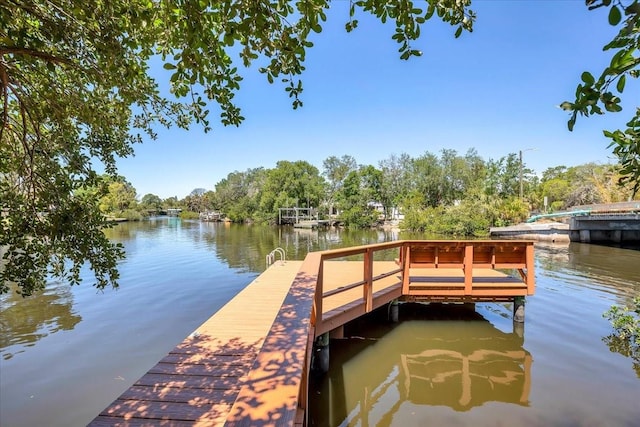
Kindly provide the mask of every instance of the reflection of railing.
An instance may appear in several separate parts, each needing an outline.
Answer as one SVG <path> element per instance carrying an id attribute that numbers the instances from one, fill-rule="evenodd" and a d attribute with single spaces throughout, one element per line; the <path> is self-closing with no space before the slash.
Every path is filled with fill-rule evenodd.
<path id="1" fill-rule="evenodd" d="M 497 401 L 527 405 L 529 400 L 530 384 L 531 355 L 522 349 L 509 351 L 495 351 L 480 349 L 468 354 L 450 350 L 432 349 L 413 355 L 401 355 L 404 380 L 404 392 L 408 398 L 415 397 L 428 404 L 437 404 L 436 399 L 454 401 L 453 396 L 445 396 L 439 390 L 450 391 L 455 388 L 459 393 L 458 399 L 453 407 L 459 410 L 467 410 L 488 401 Z M 431 393 L 412 393 L 412 383 L 424 381 L 430 384 Z M 516 386 L 520 391 L 518 398 L 514 399 L 510 389 Z M 473 393 L 474 387 L 485 393 Z"/>
<path id="2" fill-rule="evenodd" d="M 413 260 L 410 255 L 413 248 L 440 244 L 444 247 L 450 248 L 452 243 L 464 249 L 456 260 L 439 265 L 437 259 L 431 271 L 450 269 L 462 277 L 463 289 L 448 299 L 472 300 L 490 300 L 493 291 L 502 300 L 508 297 L 530 295 L 534 292 L 533 271 L 533 241 L 502 240 L 472 241 L 461 242 L 442 241 L 438 242 L 412 241 L 398 241 L 311 253 L 307 255 L 286 297 L 244 386 L 238 396 L 227 421 L 231 424 L 253 424 L 256 414 L 268 415 L 271 420 L 278 419 L 281 425 L 303 423 L 306 415 L 308 392 L 308 382 L 313 344 L 315 337 L 342 325 L 402 295 L 402 283 L 411 270 Z M 331 281 L 324 280 L 332 275 L 325 267 L 330 264 L 340 270 L 340 262 L 326 263 L 330 260 L 345 259 L 354 257 L 361 259 L 359 280 L 336 287 Z M 486 271 L 510 266 L 520 271 L 525 285 L 506 289 L 498 282 L 476 281 L 475 270 Z M 360 296 L 347 305 L 333 309 L 331 319 L 324 318 L 323 305 L 326 299 L 358 289 Z M 374 260 L 395 249 L 400 266 L 390 263 L 391 267 L 388 271 L 374 272 Z M 496 253 L 506 253 L 510 248 L 519 255 L 512 261 L 498 257 L 500 261 L 496 261 Z M 375 292 L 374 283 L 390 281 L 392 285 Z M 280 390 L 268 395 L 265 390 Z M 286 394 L 290 400 L 284 400 Z"/>
<path id="3" fill-rule="evenodd" d="M 315 410 L 331 416 L 330 425 L 386 425 L 385 420 L 395 419 L 401 408 L 410 402 L 416 412 L 420 406 L 445 406 L 457 411 L 467 411 L 491 402 L 529 406 L 533 357 L 523 346 L 523 340 L 517 331 L 510 333 L 502 332 L 486 322 L 473 321 L 463 334 L 456 334 L 446 329 L 399 326 L 376 340 L 375 345 L 351 357 L 342 365 L 342 369 L 329 377 L 331 391 L 331 398 L 316 406 Z"/>
<path id="4" fill-rule="evenodd" d="M 280 262 L 284 262 L 286 259 L 285 251 L 281 248 L 277 248 L 272 251 L 266 256 L 266 266 L 268 267 L 274 263 L 275 261 L 276 254 L 280 256 Z"/>

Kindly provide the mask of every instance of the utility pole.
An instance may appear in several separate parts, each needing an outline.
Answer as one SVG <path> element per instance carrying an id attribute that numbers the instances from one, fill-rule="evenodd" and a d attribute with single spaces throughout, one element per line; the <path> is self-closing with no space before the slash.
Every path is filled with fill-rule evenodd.
<path id="1" fill-rule="evenodd" d="M 519 150 L 519 195 L 520 199 L 523 199 L 523 152 L 526 151 L 533 151 L 537 149 L 535 148 L 528 148 L 524 150 Z"/>
<path id="2" fill-rule="evenodd" d="M 523 197 L 523 159 L 522 150 L 520 150 L 519 153 L 519 196 L 521 200 Z"/>

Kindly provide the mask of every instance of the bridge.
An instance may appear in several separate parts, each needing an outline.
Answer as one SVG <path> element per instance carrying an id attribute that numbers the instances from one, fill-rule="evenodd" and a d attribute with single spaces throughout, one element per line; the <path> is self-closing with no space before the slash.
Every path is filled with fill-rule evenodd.
<path id="1" fill-rule="evenodd" d="M 630 212 L 622 213 L 611 212 L 593 213 L 586 215 L 571 216 L 569 228 L 569 236 L 570 240 L 575 242 L 590 243 L 604 242 L 617 243 L 640 242 L 640 211 L 637 213 Z"/>
<path id="2" fill-rule="evenodd" d="M 618 243 L 640 242 L 640 201 L 624 202 L 575 206 L 571 210 L 546 214 L 534 215 L 525 222 L 532 223 L 541 219 L 558 218 L 568 218 L 568 236 L 570 241 L 586 243 Z M 525 233 L 530 229 L 524 226 L 515 227 L 512 233 L 516 235 Z M 509 233 L 508 229 L 501 234 Z"/>
<path id="3" fill-rule="evenodd" d="M 426 241 L 399 241 L 309 253 L 303 261 L 271 260 L 271 266 L 153 367 L 93 420 L 90 426 L 119 425 L 154 425 L 307 426 L 308 381 L 312 363 L 322 368 L 328 357 L 329 337 L 341 337 L 345 324 L 389 303 L 392 321 L 400 301 L 441 301 L 459 303 L 473 303 L 481 301 L 513 301 L 515 321 L 524 322 L 524 296 L 534 295 L 534 241 L 513 240 Z M 410 363 L 428 360 L 428 355 L 417 353 Z"/>
<path id="4" fill-rule="evenodd" d="M 640 201 L 625 202 L 580 206 L 576 208 L 580 213 L 571 216 L 569 223 L 569 237 L 571 241 L 586 243 L 617 243 L 640 242 Z"/>

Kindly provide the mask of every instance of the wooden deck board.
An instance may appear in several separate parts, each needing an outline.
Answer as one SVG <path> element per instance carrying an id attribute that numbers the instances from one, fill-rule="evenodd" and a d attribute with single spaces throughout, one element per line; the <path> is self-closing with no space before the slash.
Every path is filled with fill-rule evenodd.
<path id="1" fill-rule="evenodd" d="M 244 354 L 240 355 L 234 354 L 230 355 L 226 354 L 209 354 L 180 352 L 180 353 L 171 352 L 159 362 L 172 363 L 210 364 L 208 365 L 216 364 L 243 365 L 250 362 L 255 358 L 255 354 Z"/>
<path id="2" fill-rule="evenodd" d="M 207 387 L 198 388 L 194 387 L 185 388 L 183 387 L 159 387 L 134 385 L 124 392 L 119 398 L 122 400 L 137 400 L 179 402 L 187 403 L 191 401 L 201 401 L 207 403 L 213 403 L 232 404 L 237 393 L 238 388 L 232 389 L 218 389 Z"/>
<path id="3" fill-rule="evenodd" d="M 115 426 L 124 427 L 153 427 L 157 426 L 162 427 L 162 426 L 181 427 L 194 427 L 194 421 L 164 420 L 153 420 L 138 418 L 124 419 L 124 417 L 119 417 L 101 416 L 92 421 L 91 426 L 94 427 L 111 427 Z"/>
<path id="4" fill-rule="evenodd" d="M 240 388 L 237 384 L 242 377 L 230 376 L 221 377 L 211 376 L 177 375 L 157 374 L 147 373 L 133 384 L 133 385 L 156 387 L 156 389 L 160 389 L 164 387 L 200 388 L 215 388 L 223 390 L 230 390 Z"/>
<path id="5" fill-rule="evenodd" d="M 204 403 L 191 401 L 187 403 L 175 402 L 141 401 L 137 400 L 118 400 L 112 405 L 112 409 L 106 414 L 111 417 L 121 417 L 127 420 L 134 418 L 148 420 L 150 426 L 157 420 L 167 420 L 188 421 L 194 424 L 208 422 L 211 426 L 223 422 L 232 404 Z"/>

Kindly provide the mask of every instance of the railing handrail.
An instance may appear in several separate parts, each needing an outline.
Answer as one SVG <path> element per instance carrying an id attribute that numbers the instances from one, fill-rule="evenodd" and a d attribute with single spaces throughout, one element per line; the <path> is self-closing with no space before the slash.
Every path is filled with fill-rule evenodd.
<path id="1" fill-rule="evenodd" d="M 284 250 L 282 248 L 278 247 L 271 251 L 266 257 L 266 266 L 268 267 L 274 263 L 275 261 L 275 255 L 278 254 L 280 255 L 280 261 L 285 263 L 286 259 L 286 254 Z"/>

